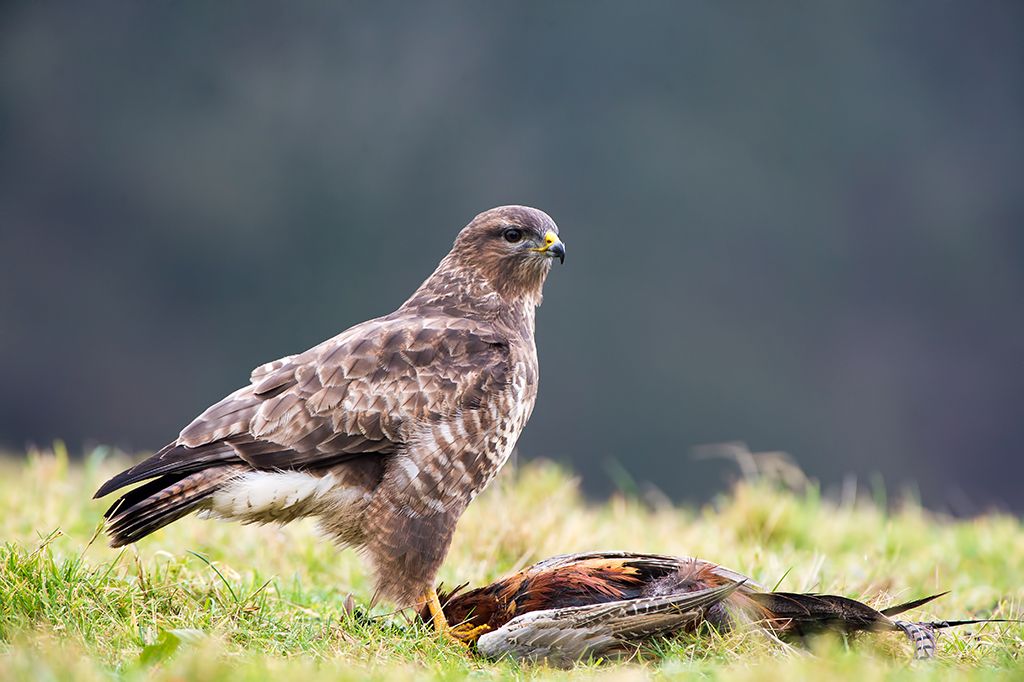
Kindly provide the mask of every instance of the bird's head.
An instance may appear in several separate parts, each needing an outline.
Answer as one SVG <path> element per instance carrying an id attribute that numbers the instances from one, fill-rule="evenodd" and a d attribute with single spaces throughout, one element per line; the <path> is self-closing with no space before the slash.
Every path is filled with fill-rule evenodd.
<path id="1" fill-rule="evenodd" d="M 534 208 L 513 205 L 495 208 L 480 214 L 461 231 L 456 240 L 451 255 L 462 267 L 469 267 L 481 274 L 502 297 L 507 299 L 534 298 L 539 304 L 542 285 L 555 257 L 564 262 L 565 248 L 558 236 L 558 227 L 548 215 Z"/>

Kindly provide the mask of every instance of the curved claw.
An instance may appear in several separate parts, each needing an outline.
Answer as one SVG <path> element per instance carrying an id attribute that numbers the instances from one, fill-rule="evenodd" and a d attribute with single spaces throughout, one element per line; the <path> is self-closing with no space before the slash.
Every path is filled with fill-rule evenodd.
<path id="1" fill-rule="evenodd" d="M 449 625 L 445 616 L 435 588 L 431 587 L 426 590 L 424 594 L 426 604 L 431 616 L 431 621 L 436 631 L 444 638 L 450 639 L 457 643 L 469 647 L 478 637 L 489 629 L 486 625 L 475 628 L 469 627 L 467 623 L 453 627 Z"/>
<path id="2" fill-rule="evenodd" d="M 480 636 L 492 630 L 490 626 L 486 624 L 474 626 L 468 623 L 464 623 L 453 627 L 449 630 L 449 634 L 458 640 L 468 645 L 475 643 Z"/>

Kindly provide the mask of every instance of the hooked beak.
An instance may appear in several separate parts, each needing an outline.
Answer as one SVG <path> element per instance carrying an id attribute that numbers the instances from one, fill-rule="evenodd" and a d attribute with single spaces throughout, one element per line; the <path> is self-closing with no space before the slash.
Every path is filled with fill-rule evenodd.
<path id="1" fill-rule="evenodd" d="M 565 250 L 564 244 L 562 243 L 554 232 L 550 231 L 545 234 L 545 246 L 537 250 L 551 257 L 557 257 L 560 262 L 564 264 Z"/>

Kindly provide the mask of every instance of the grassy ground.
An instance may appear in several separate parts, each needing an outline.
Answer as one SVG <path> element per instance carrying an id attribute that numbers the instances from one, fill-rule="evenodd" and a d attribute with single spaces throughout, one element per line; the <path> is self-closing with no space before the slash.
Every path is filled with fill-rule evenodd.
<path id="1" fill-rule="evenodd" d="M 1024 626 L 1003 624 L 964 628 L 942 635 L 936 662 L 911 663 L 908 645 L 896 634 L 871 635 L 852 642 L 820 641 L 811 653 L 770 644 L 751 631 L 665 642 L 633 663 L 583 667 L 567 672 L 481 661 L 396 614 L 373 620 L 348 615 L 354 599 L 359 614 L 370 590 L 357 557 L 315 537 L 310 524 L 257 528 L 186 518 L 125 550 L 111 550 L 96 534 L 105 504 L 90 498 L 99 484 L 129 462 L 97 451 L 81 466 L 71 466 L 59 447 L 56 453 L 32 453 L 28 460 L 0 460 L 0 642 L 0 680 L 182 680 L 511 679 L 819 680 L 1024 680 Z M 570 475 L 549 463 L 505 471 L 464 515 L 441 577 L 446 584 L 482 584 L 542 558 L 571 551 L 618 549 L 699 556 L 719 562 L 787 591 L 822 591 L 860 598 L 881 606 L 944 590 L 953 591 L 918 614 L 923 620 L 979 616 L 1020 617 L 1024 585 L 1024 530 L 1016 518 L 992 515 L 962 522 L 934 516 L 908 500 L 887 513 L 869 501 L 841 507 L 822 502 L 814 487 L 798 496 L 767 484 L 743 485 L 708 509 L 649 509 L 640 502 L 619 497 L 601 506 L 586 505 Z"/>

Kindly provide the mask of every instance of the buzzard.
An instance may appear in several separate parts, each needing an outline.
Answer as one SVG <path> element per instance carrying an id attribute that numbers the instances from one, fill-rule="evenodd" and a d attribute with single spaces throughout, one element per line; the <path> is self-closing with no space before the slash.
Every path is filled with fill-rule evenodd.
<path id="1" fill-rule="evenodd" d="M 537 393 L 538 367 L 534 338 L 535 308 L 541 304 L 543 284 L 554 258 L 564 261 L 565 250 L 554 222 L 543 211 L 523 206 L 504 206 L 481 213 L 459 233 L 452 249 L 431 275 L 396 312 L 355 326 L 305 352 L 268 363 L 252 371 L 250 383 L 207 409 L 157 454 L 109 479 L 94 495 L 99 498 L 133 483 L 149 481 L 123 494 L 106 512 L 112 547 L 129 544 L 196 510 L 208 517 L 252 523 L 285 522 L 313 516 L 324 534 L 363 553 L 375 575 L 375 595 L 403 606 L 425 603 L 436 629 L 448 630 L 434 587 L 436 575 L 447 554 L 459 516 L 505 463 L 531 414 Z"/>
<path id="2" fill-rule="evenodd" d="M 858 601 L 841 596 L 775 592 L 728 568 L 696 558 L 625 552 L 591 552 L 551 557 L 490 585 L 463 592 L 461 588 L 439 595 L 448 622 L 457 623 L 465 642 L 475 642 L 478 651 L 489 658 L 507 657 L 565 668 L 588 659 L 628 655 L 653 638 L 695 631 L 702 622 L 724 632 L 740 624 L 755 623 L 781 638 L 792 640 L 824 632 L 843 633 L 901 631 L 910 639 L 917 659 L 934 657 L 936 629 L 968 624 L 997 621 L 990 619 L 916 623 L 891 618 L 943 596 L 934 595 L 878 611 Z M 429 619 L 433 615 L 424 608 L 420 616 Z"/>

